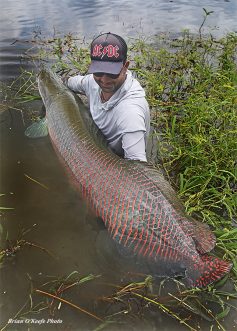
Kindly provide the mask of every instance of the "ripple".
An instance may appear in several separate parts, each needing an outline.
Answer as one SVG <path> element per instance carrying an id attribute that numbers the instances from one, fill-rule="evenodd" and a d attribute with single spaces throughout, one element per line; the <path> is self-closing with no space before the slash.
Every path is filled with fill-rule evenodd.
<path id="1" fill-rule="evenodd" d="M 2 68 L 9 63 L 17 64 L 17 60 L 13 61 L 10 53 L 15 51 L 3 47 L 9 46 L 9 41 L 12 42 L 17 39 L 29 40 L 33 36 L 33 31 L 37 31 L 46 37 L 51 36 L 55 31 L 60 34 L 72 33 L 84 36 L 90 40 L 98 34 L 109 31 L 120 34 L 126 38 L 136 37 L 140 35 L 154 35 L 160 32 L 167 31 L 178 33 L 185 28 L 193 32 L 197 32 L 203 19 L 203 7 L 214 12 L 209 16 L 205 26 L 210 27 L 215 30 L 216 35 L 221 35 L 227 32 L 237 30 L 236 18 L 237 14 L 237 1 L 232 1 L 228 2 L 224 1 L 202 0 L 198 1 L 194 0 L 175 0 L 171 1 L 163 0 L 156 1 L 152 0 L 134 0 L 133 2 L 122 0 L 87 0 L 83 1 L 73 0 L 65 0 L 60 2 L 53 0 L 47 2 L 43 0 L 20 0 L 16 2 L 10 1 L 3 2 L 1 6 L 0 37 L 2 49 L 1 51 L 3 63 L 1 65 Z M 19 52 L 24 50 L 24 46 L 17 44 Z M 13 70 L 8 68 L 9 72 Z M 7 61 L 8 56 L 10 60 Z"/>

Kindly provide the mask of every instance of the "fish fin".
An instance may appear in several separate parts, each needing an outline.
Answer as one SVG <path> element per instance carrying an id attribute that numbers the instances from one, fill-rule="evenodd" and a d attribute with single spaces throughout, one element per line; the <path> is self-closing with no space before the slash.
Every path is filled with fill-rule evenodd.
<path id="1" fill-rule="evenodd" d="M 215 246 L 216 242 L 216 238 L 213 232 L 212 232 L 207 224 L 197 221 L 190 217 L 188 218 L 187 219 L 186 217 L 179 220 L 179 223 L 182 229 L 186 234 L 192 238 L 195 244 L 197 250 L 200 254 L 204 254 L 210 252 Z"/>
<path id="2" fill-rule="evenodd" d="M 38 138 L 47 136 L 48 134 L 47 120 L 45 116 L 44 118 L 40 119 L 39 121 L 35 122 L 28 127 L 27 128 L 25 131 L 25 135 L 30 138 Z"/>
<path id="3" fill-rule="evenodd" d="M 222 278 L 228 273 L 229 273 L 233 265 L 229 262 L 218 258 L 213 256 L 204 255 L 202 256 L 201 257 L 201 263 L 197 263 L 195 266 L 194 270 L 193 270 L 187 273 L 191 273 L 193 277 L 191 278 L 195 280 L 192 282 L 192 286 L 201 288 L 205 287 L 214 282 Z"/>
<path id="4" fill-rule="evenodd" d="M 192 221 L 193 227 L 193 234 L 192 236 L 196 246 L 196 248 L 200 254 L 204 254 L 211 251 L 215 246 L 216 242 L 216 238 L 213 232 L 212 232 L 207 224 L 203 223 L 194 220 Z"/>

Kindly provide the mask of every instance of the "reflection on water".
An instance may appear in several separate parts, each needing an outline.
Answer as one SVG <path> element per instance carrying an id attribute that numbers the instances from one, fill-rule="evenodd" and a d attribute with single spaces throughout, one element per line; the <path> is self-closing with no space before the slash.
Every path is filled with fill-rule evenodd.
<path id="1" fill-rule="evenodd" d="M 165 31 L 169 30 L 177 32 L 184 28 L 197 29 L 202 20 L 203 13 L 202 8 L 204 7 L 209 11 L 215 11 L 210 17 L 208 25 L 213 27 L 217 26 L 221 32 L 236 30 L 236 18 L 237 5 L 236 1 L 231 0 L 227 2 L 223 0 L 216 1 L 210 0 L 202 0 L 198 2 L 194 0 L 184 0 L 166 1 L 168 0 L 154 1 L 151 0 L 145 1 L 140 0 L 132 1 L 85 0 L 87 1 L 66 0 L 59 3 L 56 0 L 46 1 L 21 0 L 17 2 L 10 1 L 2 3 L 1 22 L 1 33 L 3 38 L 25 38 L 38 28 L 42 29 L 42 33 L 52 33 L 54 27 L 59 32 L 77 32 L 87 36 L 91 36 L 100 32 L 112 29 L 128 36 L 137 32 L 148 34 L 153 34 L 159 31 Z M 9 34 L 9 29 L 14 34 Z"/>
<path id="2" fill-rule="evenodd" d="M 11 44 L 16 40 L 30 40 L 34 34 L 43 37 L 48 36 L 52 36 L 55 32 L 63 34 L 71 32 L 82 37 L 84 36 L 90 40 L 94 36 L 100 33 L 109 31 L 120 34 L 128 39 L 142 35 L 148 36 L 161 32 L 167 32 L 178 33 L 184 29 L 189 29 L 193 32 L 197 32 L 202 22 L 204 13 L 202 8 L 213 12 L 208 18 L 206 26 L 211 28 L 211 32 L 218 35 L 237 30 L 236 16 L 237 14 L 237 2 L 234 0 L 227 1 L 223 0 L 202 0 L 198 1 L 192 0 L 162 0 L 158 1 L 150 0 L 145 1 L 139 0 L 134 1 L 100 0 L 89 0 L 85 1 L 69 0 L 60 1 L 52 0 L 50 1 L 21 0 L 17 1 L 1 1 L 0 39 L 0 77 L 7 79 L 15 77 L 19 72 L 17 66 L 22 61 L 21 57 L 23 53 L 29 45 L 25 44 Z"/>

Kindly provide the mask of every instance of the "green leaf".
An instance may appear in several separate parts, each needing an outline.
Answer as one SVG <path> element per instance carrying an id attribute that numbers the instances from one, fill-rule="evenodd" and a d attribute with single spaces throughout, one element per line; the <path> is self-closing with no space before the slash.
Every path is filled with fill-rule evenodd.
<path id="1" fill-rule="evenodd" d="M 230 311 L 230 307 L 225 307 L 227 308 L 220 313 L 216 315 L 216 318 L 217 320 L 222 319 L 228 315 Z"/>

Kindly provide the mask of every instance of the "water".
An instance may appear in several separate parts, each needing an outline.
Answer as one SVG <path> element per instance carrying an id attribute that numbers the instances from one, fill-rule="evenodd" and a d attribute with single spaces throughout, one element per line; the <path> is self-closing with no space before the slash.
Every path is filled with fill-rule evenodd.
<path id="1" fill-rule="evenodd" d="M 160 0 L 154 1 L 150 0 L 122 1 L 95 0 L 79 1 L 67 0 L 58 2 L 57 0 L 46 1 L 21 0 L 16 2 L 12 0 L 5 1 L 1 0 L 0 41 L 0 68 L 1 76 L 5 79 L 13 78 L 19 71 L 19 64 L 22 54 L 27 48 L 28 44 L 23 44 L 11 45 L 16 40 L 29 40 L 35 34 L 40 34 L 43 36 L 52 36 L 55 31 L 63 33 L 73 32 L 83 36 L 90 40 L 95 35 L 101 32 L 113 31 L 114 32 L 130 38 L 140 34 L 151 35 L 164 31 L 168 31 L 176 33 L 185 28 L 189 29 L 193 32 L 197 32 L 203 19 L 203 8 L 209 11 L 215 11 L 208 18 L 206 25 L 215 34 L 220 35 L 237 30 L 236 16 L 237 14 L 237 2 L 234 0 L 203 0 L 199 1 L 191 0 Z"/>
<path id="2" fill-rule="evenodd" d="M 0 146 L 1 156 L 1 193 L 6 194 L 0 197 L 1 201 L 0 206 L 11 207 L 15 209 L 1 212 L 2 245 L 6 238 L 12 241 L 9 247 L 21 247 L 18 251 L 7 259 L 1 267 L 0 300 L 0 327 L 4 326 L 10 318 L 14 317 L 28 299 L 33 298 L 22 312 L 25 312 L 47 298 L 35 293 L 30 296 L 32 287 L 50 291 L 50 286 L 43 284 L 78 271 L 81 278 L 90 274 L 102 276 L 94 280 L 66 291 L 62 297 L 100 316 L 109 315 L 119 310 L 117 306 L 110 305 L 101 298 L 111 294 L 113 289 L 107 283 L 124 284 L 134 279 L 141 280 L 139 273 L 147 271 L 146 266 L 138 264 L 129 257 L 124 255 L 111 241 L 102 224 L 85 205 L 71 184 L 51 146 L 49 139 L 29 140 L 23 134 L 29 119 L 19 111 L 12 109 L 0 114 L 1 136 Z M 237 30 L 236 16 L 237 12 L 237 2 L 233 0 L 203 0 L 143 1 L 139 0 L 129 1 L 105 1 L 97 0 L 78 1 L 70 0 L 60 1 L 1 0 L 0 39 L 0 80 L 9 83 L 19 75 L 21 67 L 31 69 L 31 64 L 24 59 L 24 54 L 31 45 L 26 42 L 36 35 L 44 37 L 52 36 L 55 32 L 63 34 L 72 32 L 84 37 L 88 41 L 98 33 L 110 31 L 120 34 L 128 40 L 141 35 L 150 36 L 166 30 L 177 34 L 185 27 L 196 33 L 203 19 L 203 7 L 214 12 L 208 19 L 206 26 L 210 28 L 213 34 L 220 36 L 228 32 Z M 7 330 L 92 330 L 99 325 L 97 320 L 63 303 L 61 309 L 57 302 L 54 320 L 47 323 L 48 309 L 33 317 L 39 320 L 45 317 L 45 322 L 38 326 L 32 321 L 23 325 L 9 324 Z M 157 309 L 150 310 L 147 320 L 125 317 L 130 315 L 123 312 L 122 320 L 127 323 L 117 326 L 109 326 L 105 330 L 186 330 L 186 328 Z M 235 330 L 234 312 L 226 322 L 228 330 Z M 210 325 L 196 317 L 203 330 L 209 330 Z M 40 104 L 34 103 L 33 107 L 39 110 Z M 121 304 L 121 311 L 128 308 Z M 62 323 L 55 324 L 58 319 L 62 319 Z"/>

